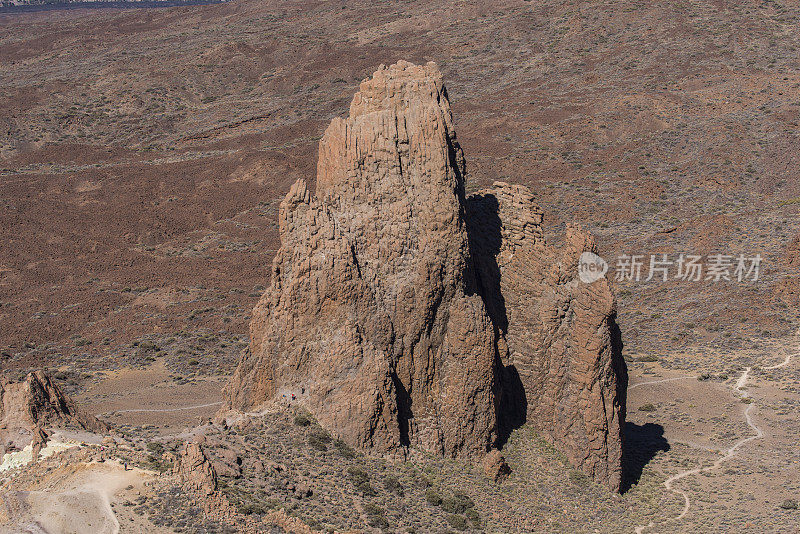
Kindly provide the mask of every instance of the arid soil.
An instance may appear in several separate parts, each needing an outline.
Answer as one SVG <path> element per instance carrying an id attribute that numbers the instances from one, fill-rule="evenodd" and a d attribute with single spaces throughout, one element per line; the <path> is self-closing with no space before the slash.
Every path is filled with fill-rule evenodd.
<path id="1" fill-rule="evenodd" d="M 773 346 L 769 351 L 732 354 L 708 354 L 715 365 L 696 375 L 670 376 L 659 363 L 646 363 L 647 376 L 634 383 L 629 391 L 631 422 L 631 436 L 636 444 L 653 454 L 655 459 L 646 467 L 667 476 L 662 483 L 682 504 L 677 510 L 638 526 L 637 532 L 654 532 L 666 530 L 675 525 L 690 531 L 757 532 L 791 532 L 796 530 L 799 467 L 794 446 L 800 434 L 800 428 L 796 416 L 800 400 L 797 382 L 798 338 L 793 345 Z"/>
<path id="2" fill-rule="evenodd" d="M 0 23 L 2 197 L 0 258 L 2 348 L 17 366 L 113 355 L 145 333 L 208 329 L 215 333 L 243 333 L 249 311 L 267 280 L 270 259 L 277 245 L 275 205 L 297 177 L 314 178 L 317 139 L 332 117 L 342 115 L 357 84 L 381 62 L 436 60 L 448 83 L 461 142 L 470 163 L 468 187 L 474 190 L 499 178 L 532 186 L 551 226 L 580 221 L 598 234 L 603 254 L 612 261 L 621 253 L 759 253 L 765 257 L 761 283 L 626 283 L 620 287 L 620 309 L 627 346 L 684 346 L 695 343 L 745 344 L 751 335 L 789 335 L 798 293 L 778 289 L 787 277 L 787 247 L 798 232 L 797 127 L 800 80 L 795 78 L 797 11 L 776 3 L 650 5 L 504 2 L 493 4 L 414 3 L 400 10 L 373 3 L 242 2 L 225 5 L 150 10 L 57 12 L 2 16 Z"/>
<path id="3" fill-rule="evenodd" d="M 65 391 L 145 450 L 148 441 L 181 435 L 215 413 L 221 390 L 246 345 L 250 311 L 269 282 L 269 267 L 277 245 L 277 204 L 298 177 L 314 182 L 318 138 L 334 116 L 343 116 L 359 82 L 383 62 L 435 60 L 444 74 L 468 168 L 467 193 L 501 180 L 530 186 L 553 234 L 576 221 L 597 235 L 601 256 L 609 260 L 632 385 L 629 395 L 630 490 L 617 501 L 576 476 L 522 428 L 505 453 L 513 470 L 508 485 L 489 490 L 474 481 L 464 466 L 430 465 L 448 493 L 477 487 L 470 495 L 487 531 L 514 529 L 619 532 L 645 526 L 644 532 L 792 532 L 800 517 L 786 502 L 800 499 L 797 466 L 798 362 L 766 371 L 798 349 L 800 190 L 798 176 L 800 89 L 798 62 L 800 9 L 787 2 L 610 2 L 602 4 L 574 2 L 288 2 L 240 0 L 223 5 L 140 10 L 72 10 L 0 16 L 0 368 L 14 377 L 34 368 L 49 367 Z M 761 254 L 762 270 L 758 282 L 615 281 L 613 264 L 620 254 L 665 254 Z M 335 496 L 340 474 L 328 479 L 332 510 L 358 502 L 350 528 L 363 528 L 378 515 L 363 512 L 363 502 L 393 511 L 389 489 L 372 498 Z M 727 448 L 755 433 L 742 412 L 750 405 L 752 421 L 765 435 L 746 443 L 719 467 L 663 485 L 667 477 L 714 463 Z M 409 489 L 409 507 L 426 511 L 439 529 L 451 528 L 445 511 Z M 746 400 L 734 387 L 747 366 Z M 286 423 L 302 442 L 309 429 Z M 509 517 L 536 522 L 508 528 Z M 319 509 L 299 503 L 300 516 Z"/>

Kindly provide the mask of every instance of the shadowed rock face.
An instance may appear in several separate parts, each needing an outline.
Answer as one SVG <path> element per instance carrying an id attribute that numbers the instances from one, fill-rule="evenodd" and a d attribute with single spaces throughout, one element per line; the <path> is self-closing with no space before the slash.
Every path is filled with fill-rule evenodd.
<path id="1" fill-rule="evenodd" d="M 227 390 L 228 406 L 242 411 L 284 396 L 308 408 L 330 432 L 354 446 L 367 447 L 395 456 L 416 449 L 464 458 L 479 455 L 502 443 L 510 430 L 528 420 L 564 449 L 575 465 L 617 490 L 619 483 L 620 422 L 624 417 L 625 372 L 614 322 L 614 300 L 604 279 L 587 286 L 576 280 L 578 255 L 595 247 L 589 237 L 574 229 L 562 250 L 547 248 L 541 236 L 541 214 L 527 189 L 503 184 L 467 201 L 464 197 L 465 160 L 456 139 L 447 94 L 436 66 L 401 63 L 379 69 L 354 97 L 348 119 L 334 119 L 320 142 L 316 195 L 301 180 L 294 184 L 279 208 L 281 247 L 273 261 L 272 284 L 255 308 L 251 325 L 251 350 L 243 358 Z"/>

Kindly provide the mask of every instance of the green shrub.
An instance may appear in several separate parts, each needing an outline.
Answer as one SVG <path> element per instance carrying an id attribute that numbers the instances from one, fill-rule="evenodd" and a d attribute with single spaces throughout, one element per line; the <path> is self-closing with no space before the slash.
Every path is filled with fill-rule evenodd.
<path id="1" fill-rule="evenodd" d="M 442 504 L 443 500 L 439 493 L 435 489 L 431 487 L 425 491 L 425 497 L 428 503 L 433 505 L 438 506 Z"/>
<path id="2" fill-rule="evenodd" d="M 657 409 L 655 405 L 651 403 L 646 403 L 638 408 L 639 411 L 648 412 L 653 412 Z"/>
<path id="3" fill-rule="evenodd" d="M 590 484 L 590 480 L 585 474 L 581 472 L 576 470 L 569 471 L 569 479 L 575 484 L 579 486 L 586 486 Z"/>
<path id="4" fill-rule="evenodd" d="M 306 427 L 312 425 L 313 421 L 309 415 L 305 413 L 298 413 L 294 418 L 294 424 L 297 426 Z"/>
<path id="5" fill-rule="evenodd" d="M 369 516 L 369 525 L 373 527 L 382 528 L 386 528 L 390 525 L 385 517 L 385 511 L 379 506 L 373 503 L 366 503 L 364 506 L 364 512 Z"/>
<path id="6" fill-rule="evenodd" d="M 384 510 L 379 506 L 373 503 L 366 503 L 364 506 L 364 510 L 366 514 L 371 515 L 384 515 Z"/>
<path id="7" fill-rule="evenodd" d="M 348 468 L 348 476 L 353 483 L 356 489 L 366 496 L 373 496 L 378 494 L 370 484 L 369 476 L 363 469 L 352 466 Z"/>
<path id="8" fill-rule="evenodd" d="M 327 451 L 327 444 L 331 442 L 331 438 L 325 431 L 320 429 L 309 433 L 308 440 L 309 445 L 313 448 L 320 451 Z"/>
<path id="9" fill-rule="evenodd" d="M 414 472 L 415 485 L 421 489 L 431 488 L 432 484 L 428 478 L 423 474 L 418 473 Z"/>
<path id="10" fill-rule="evenodd" d="M 389 527 L 389 524 L 387 520 L 384 516 L 369 516 L 369 525 L 373 527 L 378 528 L 385 529 Z"/>
<path id="11" fill-rule="evenodd" d="M 452 514 L 447 516 L 447 521 L 450 526 L 455 529 L 461 531 L 467 530 L 468 526 L 467 521 L 463 516 L 454 514 Z"/>
<path id="12" fill-rule="evenodd" d="M 462 492 L 456 492 L 453 496 L 447 497 L 442 500 L 441 506 L 444 511 L 453 514 L 463 514 L 466 510 L 474 507 L 474 503 L 470 498 L 470 497 Z"/>
<path id="13" fill-rule="evenodd" d="M 403 496 L 403 487 L 398 478 L 393 476 L 388 476 L 384 481 L 385 488 L 390 492 L 399 495 Z"/>
<path id="14" fill-rule="evenodd" d="M 357 455 L 356 451 L 354 450 L 342 440 L 337 440 L 334 442 L 334 446 L 339 454 L 344 458 L 349 459 L 354 459 Z"/>
<path id="15" fill-rule="evenodd" d="M 139 343 L 139 347 L 143 350 L 147 351 L 152 350 L 157 350 L 160 348 L 159 347 L 149 340 L 144 340 Z"/>
<path id="16" fill-rule="evenodd" d="M 369 477 L 367 473 L 363 469 L 354 466 L 350 466 L 347 470 L 348 475 L 354 483 L 367 482 L 369 481 Z"/>
<path id="17" fill-rule="evenodd" d="M 474 527 L 479 528 L 482 523 L 479 513 L 475 510 L 471 508 L 466 511 L 466 516 L 473 525 Z"/>

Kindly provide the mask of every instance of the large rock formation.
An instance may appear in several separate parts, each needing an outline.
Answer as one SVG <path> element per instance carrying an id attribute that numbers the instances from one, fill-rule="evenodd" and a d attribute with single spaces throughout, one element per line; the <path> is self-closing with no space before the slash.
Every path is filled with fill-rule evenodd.
<path id="1" fill-rule="evenodd" d="M 496 182 L 492 187 L 470 197 L 467 202 L 470 241 L 482 293 L 496 329 L 499 355 L 503 364 L 501 413 L 509 417 L 511 426 L 524 419 L 561 449 L 573 464 L 598 481 L 605 481 L 611 488 L 618 489 L 621 475 L 622 433 L 627 385 L 627 370 L 621 354 L 622 346 L 616 323 L 615 300 L 605 277 L 588 284 L 578 279 L 578 260 L 583 252 L 598 252 L 592 236 L 573 226 L 567 227 L 565 242 L 559 249 L 546 244 L 541 231 L 542 214 L 529 190 L 522 186 Z"/>
<path id="2" fill-rule="evenodd" d="M 240 363 L 228 392 L 232 407 L 247 408 L 278 396 L 292 394 L 315 415 L 321 424 L 351 444 L 390 453 L 403 453 L 408 445 L 446 455 L 476 454 L 488 450 L 496 438 L 494 335 L 472 273 L 464 215 L 463 183 L 464 159 L 453 130 L 452 119 L 441 76 L 433 65 L 421 67 L 404 63 L 376 72 L 373 79 L 364 82 L 352 103 L 348 120 L 334 119 L 320 142 L 316 197 L 301 179 L 294 185 L 280 207 L 279 220 L 282 245 L 273 262 L 272 285 L 255 308 L 251 325 L 251 356 Z"/>
<path id="3" fill-rule="evenodd" d="M 402 61 L 366 79 L 352 101 L 349 119 L 334 119 L 320 142 L 316 195 L 301 180 L 294 184 L 279 209 L 281 247 L 272 264 L 272 285 L 255 308 L 251 325 L 251 351 L 243 358 L 227 391 L 228 407 L 246 410 L 276 398 L 293 399 L 311 411 L 323 426 L 352 445 L 400 455 L 416 449 L 465 458 L 480 455 L 501 444 L 508 431 L 528 419 L 565 450 L 575 465 L 616 489 L 619 484 L 620 425 L 624 417 L 625 373 L 614 328 L 614 300 L 604 280 L 586 286 L 575 280 L 577 254 L 594 246 L 589 237 L 574 229 L 562 250 L 548 248 L 541 237 L 541 216 L 526 188 L 502 184 L 467 201 L 464 195 L 465 160 L 456 138 L 446 91 L 435 65 L 416 66 Z"/>
<path id="4" fill-rule="evenodd" d="M 68 398 L 61 391 L 48 375 L 40 370 L 29 374 L 23 381 L 15 382 L 8 380 L 0 380 L 0 447 L 10 446 L 20 448 L 30 443 L 42 427 L 76 428 L 100 433 L 108 431 L 108 427 L 93 416 L 82 411 Z"/>

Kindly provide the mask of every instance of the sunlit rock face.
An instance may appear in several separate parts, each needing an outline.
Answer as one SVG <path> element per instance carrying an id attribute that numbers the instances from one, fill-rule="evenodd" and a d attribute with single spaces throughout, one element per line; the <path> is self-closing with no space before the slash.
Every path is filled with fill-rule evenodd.
<path id="1" fill-rule="evenodd" d="M 476 457 L 502 444 L 509 431 L 527 420 L 564 450 L 575 465 L 616 490 L 619 485 L 620 427 L 624 419 L 625 370 L 614 319 L 614 299 L 604 278 L 589 285 L 577 280 L 577 256 L 595 247 L 589 235 L 572 228 L 563 247 L 550 248 L 541 236 L 542 216 L 527 188 L 500 184 L 467 200 L 464 195 L 465 159 L 456 138 L 450 106 L 440 72 L 433 63 L 422 66 L 401 62 L 378 70 L 355 94 L 348 119 L 335 119 L 321 138 L 315 194 L 302 179 L 293 185 L 279 208 L 281 247 L 273 261 L 271 285 L 253 311 L 250 346 L 227 389 L 227 407 L 245 411 L 276 399 L 296 402 L 309 410 L 328 431 L 352 445 L 399 457 L 416 449 L 454 457 Z"/>

